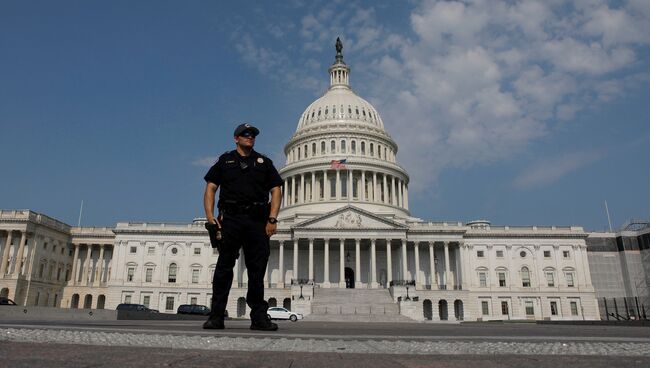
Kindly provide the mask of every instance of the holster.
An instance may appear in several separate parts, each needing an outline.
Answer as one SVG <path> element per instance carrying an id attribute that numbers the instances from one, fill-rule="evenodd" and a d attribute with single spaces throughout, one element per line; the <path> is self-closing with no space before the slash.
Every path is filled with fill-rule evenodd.
<path id="1" fill-rule="evenodd" d="M 222 229 L 219 224 L 215 223 L 206 222 L 205 227 L 207 230 L 209 235 L 210 241 L 212 248 L 216 248 L 221 253 L 221 248 L 223 244 L 223 238 Z"/>

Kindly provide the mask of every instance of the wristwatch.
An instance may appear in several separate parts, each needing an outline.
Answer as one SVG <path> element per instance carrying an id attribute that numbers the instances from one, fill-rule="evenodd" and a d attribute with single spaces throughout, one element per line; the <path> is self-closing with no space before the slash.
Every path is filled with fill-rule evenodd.
<path id="1" fill-rule="evenodd" d="M 279 221 L 274 217 L 269 217 L 268 219 L 268 223 L 273 224 L 275 224 Z"/>

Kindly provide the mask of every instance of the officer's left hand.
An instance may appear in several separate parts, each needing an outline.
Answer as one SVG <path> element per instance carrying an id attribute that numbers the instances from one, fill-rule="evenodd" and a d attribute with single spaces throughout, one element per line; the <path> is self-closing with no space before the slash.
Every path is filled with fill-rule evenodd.
<path id="1" fill-rule="evenodd" d="M 276 233 L 277 225 L 277 224 L 266 223 L 266 233 L 268 237 L 270 237 Z"/>

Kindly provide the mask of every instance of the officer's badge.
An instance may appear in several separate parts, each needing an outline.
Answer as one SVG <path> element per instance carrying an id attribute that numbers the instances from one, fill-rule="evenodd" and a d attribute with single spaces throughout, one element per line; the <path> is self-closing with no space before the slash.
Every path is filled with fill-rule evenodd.
<path id="1" fill-rule="evenodd" d="M 258 159 L 257 157 L 257 162 L 261 164 L 264 162 L 263 158 L 259 157 Z"/>

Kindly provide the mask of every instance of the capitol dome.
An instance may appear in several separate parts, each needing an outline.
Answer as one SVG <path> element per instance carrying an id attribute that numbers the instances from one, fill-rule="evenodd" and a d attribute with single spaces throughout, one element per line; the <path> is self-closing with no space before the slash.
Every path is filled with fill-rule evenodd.
<path id="1" fill-rule="evenodd" d="M 408 217 L 408 174 L 396 161 L 398 146 L 385 129 L 380 115 L 372 105 L 353 91 L 349 83 L 350 69 L 343 59 L 341 42 L 337 40 L 337 52 L 335 61 L 329 69 L 330 85 L 324 95 L 309 105 L 299 119 L 296 131 L 284 148 L 287 159 L 284 167 L 279 171 L 285 183 L 281 217 L 290 217 L 297 214 L 316 215 L 329 212 L 347 205 L 355 206 L 371 212 L 400 217 Z"/>

